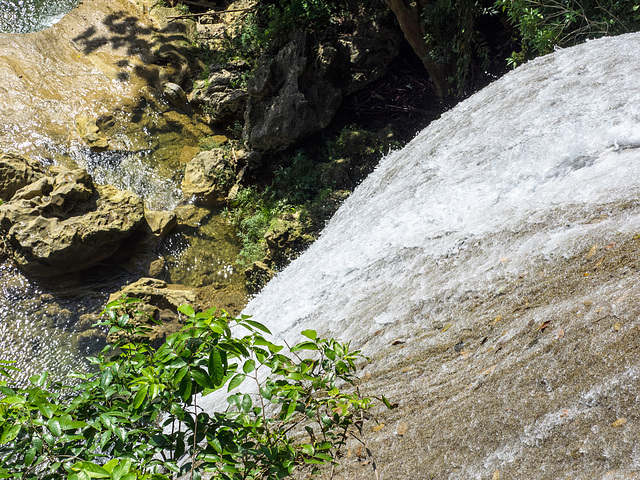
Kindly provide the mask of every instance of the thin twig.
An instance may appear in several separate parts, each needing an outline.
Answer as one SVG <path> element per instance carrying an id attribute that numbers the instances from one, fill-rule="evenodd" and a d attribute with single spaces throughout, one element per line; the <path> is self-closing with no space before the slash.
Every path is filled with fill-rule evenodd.
<path id="1" fill-rule="evenodd" d="M 202 13 L 185 14 L 173 16 L 168 16 L 167 19 L 178 19 L 183 18 L 198 17 L 210 15 L 215 15 L 228 13 L 237 12 L 248 11 L 253 9 L 256 7 L 248 7 L 250 8 L 236 9 L 226 10 L 214 11 L 210 11 Z"/>

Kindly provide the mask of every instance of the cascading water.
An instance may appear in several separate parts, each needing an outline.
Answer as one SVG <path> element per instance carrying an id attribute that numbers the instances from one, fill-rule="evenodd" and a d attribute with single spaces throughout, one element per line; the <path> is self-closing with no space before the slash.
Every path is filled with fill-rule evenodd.
<path id="1" fill-rule="evenodd" d="M 504 478 L 567 478 L 604 478 L 606 472 L 623 475 L 640 469 L 636 400 L 639 396 L 637 339 L 639 330 L 636 247 L 640 225 L 640 34 L 589 42 L 536 60 L 512 72 L 443 115 L 400 151 L 390 153 L 335 214 L 318 241 L 266 286 L 245 310 L 280 336 L 289 337 L 308 327 L 351 341 L 373 357 L 366 389 L 400 403 L 400 408 L 385 415 L 388 426 L 368 436 L 382 478 Z M 354 455 L 344 462 L 344 478 L 372 478 Z M 403 423 L 407 434 L 397 434 L 392 425 Z"/>
<path id="2" fill-rule="evenodd" d="M 55 1 L 43 0 L 0 0 L 0 32 L 11 33 L 26 33 L 38 31 L 51 26 L 58 21 L 67 13 L 73 9 L 77 4 L 79 0 L 59 0 Z"/>

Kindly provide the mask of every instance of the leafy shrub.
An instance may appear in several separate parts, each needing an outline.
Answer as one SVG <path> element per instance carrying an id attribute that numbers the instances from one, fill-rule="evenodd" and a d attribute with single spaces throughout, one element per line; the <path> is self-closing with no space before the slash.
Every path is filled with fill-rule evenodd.
<path id="1" fill-rule="evenodd" d="M 515 66 L 531 58 L 549 53 L 557 46 L 563 47 L 575 45 L 587 39 L 623 33 L 640 29 L 640 0 L 588 0 L 581 2 L 574 0 L 497 0 L 495 5 L 504 11 L 517 30 L 521 51 L 513 53 L 509 59 L 509 63 Z"/>
<path id="2" fill-rule="evenodd" d="M 359 394 L 358 389 L 342 390 L 342 386 L 352 384 L 360 353 L 332 339 L 320 339 L 312 329 L 302 332 L 306 339 L 286 352 L 265 338 L 266 327 L 246 316 L 231 318 L 224 312 L 217 316 L 213 310 L 198 314 L 188 305 L 178 310 L 186 316 L 186 325 L 157 350 L 144 343 L 131 343 L 129 339 L 146 333 L 133 321 L 137 299 L 123 299 L 106 305 L 104 320 L 100 324 L 121 335 L 118 344 L 106 348 L 96 357 L 90 358 L 96 372 L 76 374 L 65 382 L 52 381 L 46 373 L 33 376 L 26 387 L 11 385 L 11 363 L 3 361 L 0 368 L 0 443 L 0 479 L 85 480 L 92 478 L 168 480 L 186 474 L 197 480 L 206 472 L 220 479 L 279 479 L 288 476 L 297 468 L 315 471 L 319 465 L 333 461 L 348 435 L 356 433 L 372 400 Z M 201 397 L 220 390 L 229 392 L 225 411 L 206 412 L 199 405 Z M 255 393 L 234 393 L 244 381 L 252 381 Z"/>

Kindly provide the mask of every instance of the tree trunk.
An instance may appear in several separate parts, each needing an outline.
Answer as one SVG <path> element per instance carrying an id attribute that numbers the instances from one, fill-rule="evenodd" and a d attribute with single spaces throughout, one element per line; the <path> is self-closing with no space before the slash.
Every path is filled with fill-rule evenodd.
<path id="1" fill-rule="evenodd" d="M 439 99 L 444 102 L 450 88 L 445 69 L 434 62 L 430 55 L 432 48 L 425 40 L 426 34 L 421 25 L 420 18 L 420 12 L 418 1 L 414 0 L 385 0 L 385 2 L 395 15 L 397 19 L 405 37 L 416 54 L 417 54 L 435 85 Z"/>

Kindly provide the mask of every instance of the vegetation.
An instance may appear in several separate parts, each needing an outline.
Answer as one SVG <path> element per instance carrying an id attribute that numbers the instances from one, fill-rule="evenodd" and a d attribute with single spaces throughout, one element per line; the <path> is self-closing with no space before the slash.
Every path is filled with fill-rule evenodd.
<path id="1" fill-rule="evenodd" d="M 372 132 L 349 125 L 341 130 L 335 138 L 316 147 L 310 146 L 296 151 L 291 155 L 284 154 L 279 158 L 269 183 L 262 186 L 255 185 L 241 188 L 225 213 L 230 222 L 237 226 L 242 246 L 238 261 L 240 267 L 249 268 L 255 261 L 263 261 L 278 269 L 281 265 L 269 250 L 265 238 L 268 233 L 284 228 L 290 229 L 289 242 L 303 245 L 313 241 L 326 222 L 335 211 L 339 204 L 358 183 L 371 172 L 382 156 L 399 145 L 390 130 Z M 297 252 L 283 252 L 289 256 Z"/>
<path id="2" fill-rule="evenodd" d="M 0 434 L 0 479 L 79 480 L 98 478 L 117 480 L 165 480 L 185 475 L 198 480 L 204 472 L 220 479 L 281 479 L 298 469 L 317 470 L 319 465 L 333 462 L 347 437 L 360 438 L 359 431 L 373 399 L 362 396 L 354 385 L 356 364 L 363 357 L 346 344 L 319 338 L 314 330 L 301 332 L 307 339 L 286 350 L 266 339 L 267 328 L 245 316 L 233 319 L 224 312 L 195 313 L 188 305 L 178 309 L 186 318 L 184 329 L 173 335 L 158 349 L 130 339 L 147 333 L 143 322 L 137 322 L 136 299 L 124 299 L 107 304 L 101 324 L 121 336 L 117 344 L 105 348 L 97 357 L 89 358 L 97 370 L 93 373 L 76 374 L 65 382 L 51 380 L 46 373 L 33 376 L 28 387 L 11 386 L 12 365 L 3 360 L 0 370 Z M 228 407 L 225 411 L 204 411 L 201 398 L 216 391 L 226 392 Z M 239 385 L 251 381 L 250 393 L 238 393 Z M 384 396 L 379 400 L 390 406 Z"/>
<path id="3" fill-rule="evenodd" d="M 640 30 L 640 0 L 589 0 L 585 2 L 578 2 L 574 0 L 497 0 L 496 5 L 507 14 L 510 23 L 516 27 L 517 41 L 520 45 L 520 51 L 512 53 L 508 62 L 515 66 L 525 60 L 549 53 L 557 46 L 563 47 L 577 44 L 588 39 Z"/>

